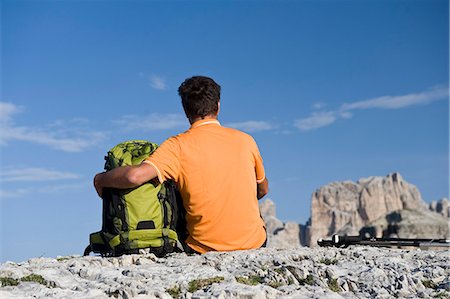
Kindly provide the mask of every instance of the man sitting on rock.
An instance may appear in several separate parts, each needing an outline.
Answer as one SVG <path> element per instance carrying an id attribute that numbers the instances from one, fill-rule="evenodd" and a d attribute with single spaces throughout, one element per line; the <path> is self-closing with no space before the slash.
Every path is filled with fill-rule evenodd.
<path id="1" fill-rule="evenodd" d="M 119 167 L 108 172 L 97 174 L 93 180 L 97 192 L 100 197 L 105 187 L 120 188 L 134 188 L 157 177 L 161 183 L 168 179 L 174 180 L 177 184 L 185 206 L 188 236 L 184 245 L 187 252 L 227 251 L 259 248 L 265 244 L 266 234 L 263 221 L 259 214 L 258 200 L 268 193 L 268 183 L 265 173 L 261 156 L 257 145 L 252 137 L 238 130 L 222 127 L 217 119 L 220 109 L 220 86 L 209 77 L 195 76 L 184 81 L 178 90 L 185 113 L 191 125 L 190 129 L 165 141 L 151 156 L 140 165 Z"/>

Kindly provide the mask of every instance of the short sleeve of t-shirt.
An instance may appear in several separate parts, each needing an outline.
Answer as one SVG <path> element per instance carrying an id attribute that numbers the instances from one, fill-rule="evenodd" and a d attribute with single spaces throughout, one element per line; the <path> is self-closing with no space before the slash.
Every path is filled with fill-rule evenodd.
<path id="1" fill-rule="evenodd" d="M 254 159 L 255 163 L 255 167 L 256 177 L 257 183 L 262 183 L 265 179 L 265 172 L 263 164 L 263 160 L 261 156 L 260 152 L 256 143 L 252 137 L 252 152 Z"/>
<path id="2" fill-rule="evenodd" d="M 181 169 L 180 164 L 180 146 L 176 136 L 168 139 L 161 144 L 161 145 L 150 157 L 142 162 L 152 165 L 155 169 L 157 173 L 158 178 L 161 183 L 168 179 L 172 179 L 178 181 L 179 174 Z"/>

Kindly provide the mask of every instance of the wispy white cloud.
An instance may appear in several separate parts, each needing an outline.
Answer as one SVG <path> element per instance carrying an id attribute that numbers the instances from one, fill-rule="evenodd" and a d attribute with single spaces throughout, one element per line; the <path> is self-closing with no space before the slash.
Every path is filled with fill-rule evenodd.
<path id="1" fill-rule="evenodd" d="M 336 113 L 331 111 L 325 111 L 321 112 L 315 112 L 310 116 L 309 117 L 297 120 L 294 122 L 294 126 L 303 131 L 311 130 L 329 125 L 335 122 L 337 118 Z"/>
<path id="2" fill-rule="evenodd" d="M 4 188 L 0 189 L 0 199 L 22 198 L 27 197 L 31 195 L 42 194 L 52 195 L 57 194 L 65 194 L 68 192 L 75 192 L 81 190 L 93 190 L 92 183 L 91 181 L 82 181 L 68 184 L 46 185 L 42 186 L 24 187 L 5 189 Z"/>
<path id="3" fill-rule="evenodd" d="M 12 120 L 13 115 L 18 113 L 22 111 L 23 107 L 22 106 L 18 106 L 12 103 L 4 102 L 0 102 L 0 124 L 6 124 L 11 122 Z"/>
<path id="4" fill-rule="evenodd" d="M 25 182 L 48 181 L 55 181 L 64 180 L 77 179 L 81 177 L 77 174 L 69 172 L 65 172 L 41 168 L 9 168 L 7 169 L 3 169 L 0 175 L 0 181 L 5 182 Z"/>
<path id="5" fill-rule="evenodd" d="M 277 135 L 290 135 L 294 132 L 291 130 L 287 129 L 284 129 L 280 130 L 273 132 Z"/>
<path id="6" fill-rule="evenodd" d="M 189 123 L 186 117 L 180 114 L 172 114 L 152 113 L 146 116 L 134 115 L 126 115 L 113 122 L 117 125 L 124 131 L 151 131 L 175 129 L 186 129 L 189 127 Z M 266 121 L 245 121 L 243 122 L 226 123 L 225 126 L 234 128 L 249 132 L 268 131 L 279 127 Z"/>
<path id="7" fill-rule="evenodd" d="M 21 141 L 30 142 L 43 145 L 58 150 L 69 152 L 80 152 L 96 144 L 105 138 L 104 134 L 99 132 L 82 132 L 74 133 L 79 136 L 69 137 L 61 137 L 55 132 L 50 132 L 39 128 L 23 127 L 10 127 L 0 129 L 1 136 L 0 139 L 0 144 L 6 144 L 10 141 Z"/>
<path id="8" fill-rule="evenodd" d="M 61 129 L 71 127 L 75 125 L 76 126 L 85 126 L 90 125 L 90 123 L 89 119 L 79 117 L 75 117 L 69 120 L 63 119 L 56 120 L 48 125 L 48 127 Z"/>
<path id="9" fill-rule="evenodd" d="M 187 119 L 184 115 L 178 114 L 167 114 L 153 113 L 145 116 L 131 115 L 126 115 L 115 121 L 116 124 L 119 125 L 122 130 L 127 131 L 152 131 L 159 130 L 178 129 L 189 128 L 189 123 Z"/>
<path id="10" fill-rule="evenodd" d="M 165 90 L 167 87 L 166 81 L 161 77 L 154 75 L 153 74 L 150 78 L 150 84 L 154 89 L 159 90 Z"/>
<path id="11" fill-rule="evenodd" d="M 17 198 L 25 196 L 32 193 L 32 188 L 19 188 L 12 190 L 8 190 L 0 189 L 0 199 Z"/>
<path id="12" fill-rule="evenodd" d="M 413 93 L 404 95 L 396 96 L 384 96 L 366 100 L 345 104 L 340 109 L 346 111 L 352 110 L 361 109 L 370 109 L 374 108 L 383 109 L 399 109 L 417 105 L 425 105 L 435 101 L 440 100 L 447 98 L 449 94 L 447 87 L 437 87 L 426 91 L 418 93 Z"/>
<path id="13" fill-rule="evenodd" d="M 63 126 L 61 122 L 46 127 L 44 126 L 40 127 L 20 126 L 15 124 L 13 117 L 16 114 L 23 111 L 22 107 L 10 103 L 0 102 L 0 114 L 1 118 L 0 135 L 0 145 L 5 145 L 12 141 L 21 141 L 44 145 L 54 149 L 69 152 L 80 152 L 99 143 L 106 138 L 106 133 L 95 131 L 85 128 L 78 127 L 72 123 L 71 125 Z"/>
<path id="14" fill-rule="evenodd" d="M 325 111 L 313 112 L 311 116 L 301 119 L 299 119 L 294 122 L 294 126 L 303 131 L 308 131 L 330 125 L 340 119 L 348 119 L 352 117 L 352 111 L 367 109 L 400 109 L 420 105 L 426 105 L 436 101 L 448 99 L 449 95 L 448 87 L 435 87 L 423 92 L 396 96 L 385 96 L 343 104 L 338 110 L 332 111 Z"/>
<path id="15" fill-rule="evenodd" d="M 139 71 L 138 76 L 144 79 L 146 83 L 148 82 L 151 87 L 157 90 L 165 90 L 167 89 L 167 85 L 166 81 L 162 76 L 156 75 L 155 74 L 149 75 L 148 73 L 140 72 Z"/>
<path id="16" fill-rule="evenodd" d="M 251 121 L 238 122 L 230 123 L 225 124 L 226 126 L 248 132 L 253 132 L 266 131 L 271 130 L 277 128 L 277 126 L 266 121 L 255 121 L 251 120 Z"/>
<path id="17" fill-rule="evenodd" d="M 325 104 L 321 102 L 317 102 L 312 105 L 313 109 L 319 110 L 325 108 L 326 104 Z"/>

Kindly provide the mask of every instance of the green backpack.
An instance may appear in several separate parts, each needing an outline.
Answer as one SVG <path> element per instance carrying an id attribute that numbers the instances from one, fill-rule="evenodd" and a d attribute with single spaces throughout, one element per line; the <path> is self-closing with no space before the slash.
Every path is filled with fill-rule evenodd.
<path id="1" fill-rule="evenodd" d="M 148 248 L 153 253 L 159 256 L 175 251 L 179 237 L 184 238 L 185 226 L 184 215 L 180 196 L 173 181 L 168 180 L 161 185 L 156 179 L 133 189 L 105 189 L 103 193 L 103 215 L 101 231 L 90 234 L 90 243 L 83 254 L 88 256 L 90 252 L 99 253 L 103 256 L 118 256 L 124 254 L 139 253 L 140 249 Z M 138 165 L 155 151 L 158 145 L 147 141 L 133 140 L 121 143 L 112 148 L 105 158 L 105 170 L 108 171 L 117 167 L 128 165 Z"/>

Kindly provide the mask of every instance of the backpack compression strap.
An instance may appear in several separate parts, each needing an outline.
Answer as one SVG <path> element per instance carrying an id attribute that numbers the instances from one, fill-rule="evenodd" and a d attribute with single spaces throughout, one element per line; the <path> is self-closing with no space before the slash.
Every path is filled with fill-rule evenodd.
<path id="1" fill-rule="evenodd" d="M 121 233 L 110 240 L 108 244 L 111 248 L 115 248 L 121 244 L 123 240 L 135 241 L 140 243 L 141 247 L 158 247 L 162 245 L 166 246 L 166 244 L 157 244 L 161 239 L 159 238 L 167 238 L 170 246 L 170 241 L 175 242 L 178 240 L 176 232 L 172 230 L 167 228 L 161 229 L 151 229 L 135 230 Z"/>

